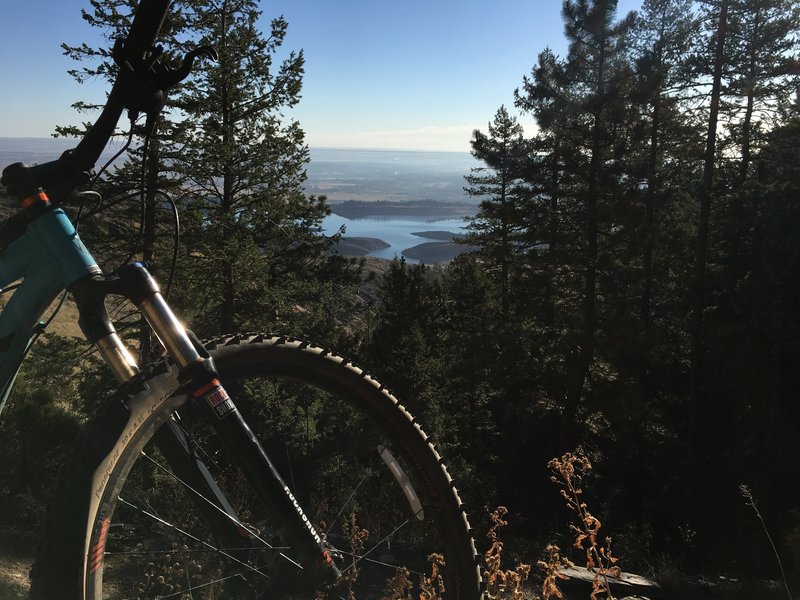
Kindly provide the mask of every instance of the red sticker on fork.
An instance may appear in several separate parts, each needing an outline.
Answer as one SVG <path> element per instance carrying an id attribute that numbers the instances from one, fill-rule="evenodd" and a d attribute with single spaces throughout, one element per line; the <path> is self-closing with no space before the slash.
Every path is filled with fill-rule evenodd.
<path id="1" fill-rule="evenodd" d="M 195 397 L 203 396 L 206 401 L 216 416 L 221 419 L 234 411 L 235 407 L 227 393 L 218 380 L 214 379 L 211 383 L 193 393 Z"/>
<path id="2" fill-rule="evenodd" d="M 89 556 L 89 574 L 94 574 L 99 570 L 103 563 L 104 554 L 106 539 L 110 525 L 110 520 L 106 518 L 101 525 L 101 529 L 98 541 L 91 550 Z"/>

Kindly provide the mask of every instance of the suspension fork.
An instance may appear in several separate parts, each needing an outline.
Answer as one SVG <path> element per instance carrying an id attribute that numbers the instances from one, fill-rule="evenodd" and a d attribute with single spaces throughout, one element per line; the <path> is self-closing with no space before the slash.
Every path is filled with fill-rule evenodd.
<path id="1" fill-rule="evenodd" d="M 208 420 L 275 521 L 285 540 L 296 555 L 304 572 L 303 579 L 311 587 L 323 583 L 332 583 L 341 575 L 315 529 L 220 382 L 212 358 L 187 332 L 161 295 L 157 284 L 142 263 L 133 263 L 121 271 L 118 277 L 91 276 L 78 281 L 70 288 L 80 311 L 80 325 L 88 339 L 95 344 L 117 378 L 124 382 L 132 378 L 138 371 L 135 361 L 116 332 L 105 310 L 104 300 L 107 295 L 122 295 L 136 304 L 158 338 L 179 367 L 179 379 L 195 403 L 199 403 Z M 233 510 L 206 467 L 194 452 L 190 441 L 175 420 L 171 420 L 158 433 L 154 439 L 175 472 L 191 486 L 217 506 L 212 508 L 203 498 L 197 499 L 198 506 L 208 521 L 220 543 L 241 543 L 243 538 L 250 538 L 250 534 L 242 529 Z"/>

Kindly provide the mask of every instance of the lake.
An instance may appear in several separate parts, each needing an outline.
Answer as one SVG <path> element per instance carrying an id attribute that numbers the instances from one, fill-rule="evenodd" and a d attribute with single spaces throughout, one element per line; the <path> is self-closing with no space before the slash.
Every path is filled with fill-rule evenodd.
<path id="1" fill-rule="evenodd" d="M 367 256 L 390 259 L 400 257 L 403 250 L 432 240 L 428 238 L 413 235 L 414 232 L 437 231 L 448 231 L 455 234 L 463 232 L 464 223 L 463 219 L 446 219 L 438 220 L 412 219 L 349 219 L 333 214 L 324 220 L 323 225 L 327 234 L 334 234 L 342 224 L 346 227 L 345 237 L 366 237 L 380 239 L 391 245 L 387 248 L 372 252 Z M 419 263 L 416 259 L 405 258 L 408 263 Z"/>
<path id="2" fill-rule="evenodd" d="M 308 181 L 306 187 L 308 193 L 325 195 L 331 203 L 348 200 L 401 202 L 421 202 L 430 201 L 477 204 L 462 190 L 465 184 L 464 176 L 479 164 L 469 153 L 311 148 L 311 162 L 308 167 Z M 449 231 L 455 234 L 463 233 L 464 221 L 460 218 L 433 219 L 429 217 L 387 218 L 365 218 L 351 219 L 332 214 L 323 223 L 326 233 L 334 233 L 341 224 L 346 227 L 346 236 L 376 238 L 385 241 L 390 247 L 372 252 L 368 256 L 390 259 L 401 255 L 401 251 L 432 240 L 413 235 L 414 232 L 434 231 Z M 408 263 L 420 262 L 407 258 Z"/>

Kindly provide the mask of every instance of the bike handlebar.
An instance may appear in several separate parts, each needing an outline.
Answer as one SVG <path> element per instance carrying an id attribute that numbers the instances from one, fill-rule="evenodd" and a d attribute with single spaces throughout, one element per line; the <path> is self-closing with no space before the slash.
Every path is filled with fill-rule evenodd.
<path id="1" fill-rule="evenodd" d="M 128 89 L 127 82 L 129 75 L 125 68 L 121 68 L 113 85 L 106 104 L 97 120 L 86 133 L 75 148 L 66 152 L 57 160 L 29 167 L 21 163 L 15 163 L 4 170 L 0 182 L 21 200 L 37 193 L 39 189 L 47 190 L 53 201 L 57 202 L 70 194 L 75 187 L 87 181 L 88 174 L 94 167 L 109 141 L 124 110 Z M 170 0 L 141 0 L 138 6 L 127 37 L 122 44 L 122 57 L 134 71 L 144 66 L 168 11 Z"/>
<path id="2" fill-rule="evenodd" d="M 169 8 L 170 0 L 141 0 L 130 28 L 128 36 L 123 45 L 124 56 L 130 63 L 135 68 L 139 62 L 143 61 L 153 47 Z"/>

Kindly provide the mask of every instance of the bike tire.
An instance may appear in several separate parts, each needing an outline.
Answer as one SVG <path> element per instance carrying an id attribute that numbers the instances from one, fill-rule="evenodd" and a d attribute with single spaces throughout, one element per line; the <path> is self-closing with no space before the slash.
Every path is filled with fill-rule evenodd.
<path id="1" fill-rule="evenodd" d="M 291 548 L 283 549 L 274 528 L 246 496 L 246 486 L 224 458 L 224 448 L 204 429 L 203 418 L 180 391 L 175 368 L 163 361 L 127 385 L 122 400 L 109 406 L 89 425 L 65 467 L 56 497 L 48 513 L 44 540 L 32 572 L 31 596 L 36 599 L 83 600 L 162 597 L 245 598 L 275 597 L 276 585 L 290 569 Z M 395 593 L 418 594 L 422 586 L 440 586 L 447 600 L 474 600 L 481 597 L 481 580 L 476 551 L 463 505 L 439 454 L 414 418 L 383 386 L 361 369 L 324 349 L 294 339 L 264 335 L 232 335 L 206 344 L 223 382 L 252 429 L 270 451 L 285 449 L 284 479 L 317 526 L 341 553 L 345 573 L 360 573 L 345 592 L 335 588 L 333 596 L 380 597 L 378 577 L 394 578 Z M 190 515 L 192 489 L 164 474 L 149 444 L 155 432 L 177 412 L 194 444 L 211 444 L 209 460 L 219 471 L 220 485 L 228 485 L 243 527 L 259 539 L 258 547 L 249 551 L 243 561 L 241 550 L 207 549 L 209 535 L 201 533 L 203 519 Z M 399 567 L 420 575 L 421 583 L 409 583 Z M 443 566 L 438 559 L 425 566 L 428 555 L 443 555 Z M 366 438 L 373 434 L 380 443 L 372 450 Z M 397 466 L 408 475 L 405 481 L 398 475 Z M 196 542 L 190 549 L 184 533 Z"/>

